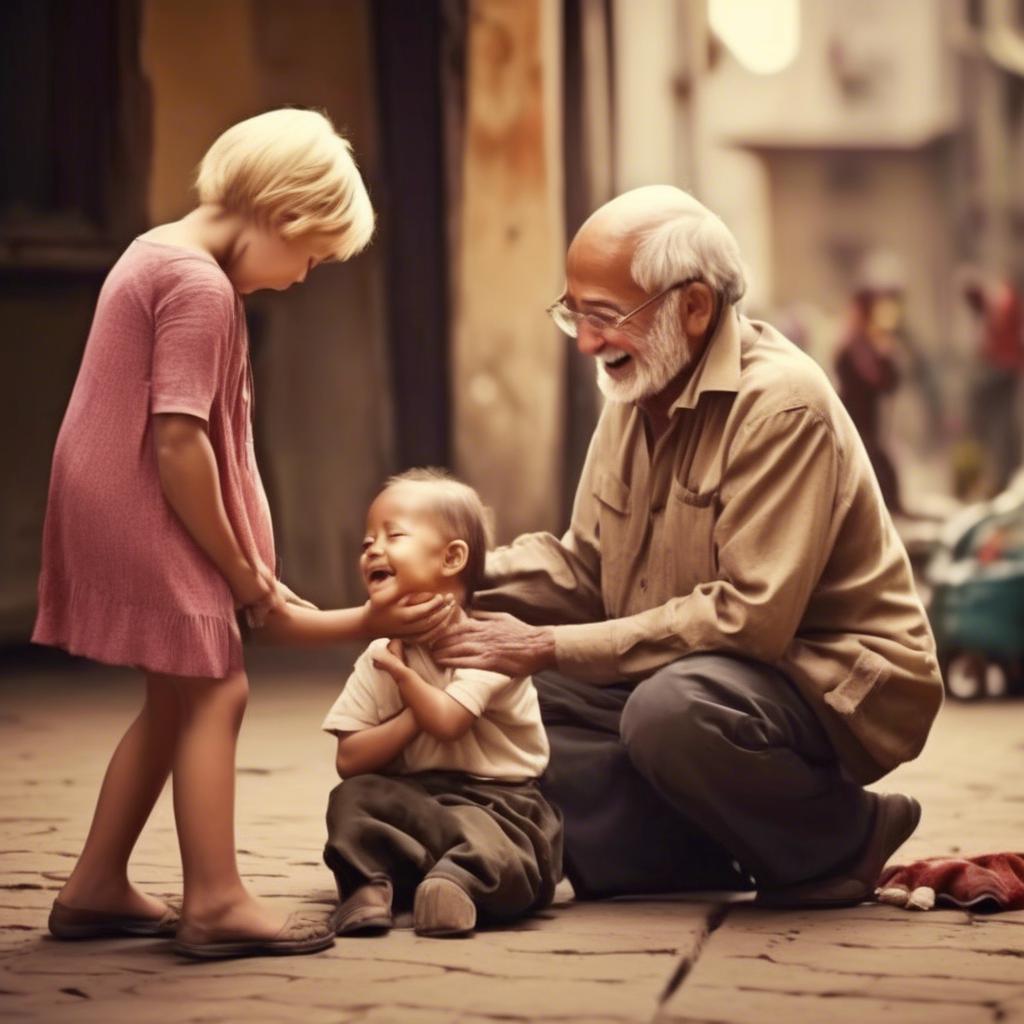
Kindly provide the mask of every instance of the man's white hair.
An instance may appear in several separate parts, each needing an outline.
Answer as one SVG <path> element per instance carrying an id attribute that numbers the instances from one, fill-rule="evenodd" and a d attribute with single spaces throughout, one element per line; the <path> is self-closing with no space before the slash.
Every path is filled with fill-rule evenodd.
<path id="1" fill-rule="evenodd" d="M 687 193 L 673 188 L 678 197 L 678 208 L 653 227 L 642 231 L 631 262 L 631 276 L 638 286 L 652 294 L 689 278 L 699 278 L 723 297 L 724 302 L 730 305 L 740 301 L 746 289 L 746 281 L 739 248 L 735 238 L 720 218 Z"/>

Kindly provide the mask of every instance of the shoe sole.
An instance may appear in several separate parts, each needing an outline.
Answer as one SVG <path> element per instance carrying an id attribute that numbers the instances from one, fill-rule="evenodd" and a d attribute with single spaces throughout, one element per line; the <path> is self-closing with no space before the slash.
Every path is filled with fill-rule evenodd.
<path id="1" fill-rule="evenodd" d="M 160 918 L 150 918 L 69 908 L 55 901 L 48 916 L 47 927 L 52 938 L 63 941 L 79 941 L 112 938 L 160 938 L 173 937 L 176 933 L 180 911 L 178 906 L 169 907 L 167 913 Z"/>
<path id="2" fill-rule="evenodd" d="M 314 953 L 329 948 L 334 943 L 334 933 L 312 939 L 289 941 L 271 941 L 265 940 L 195 944 L 175 942 L 172 947 L 175 953 L 193 959 L 206 960 L 229 959 L 258 956 L 284 956 Z"/>
<path id="3" fill-rule="evenodd" d="M 335 928 L 335 935 L 340 936 L 384 934 L 394 927 L 393 917 L 389 916 L 371 916 L 364 920 L 355 919 L 336 923 Z"/>
<path id="4" fill-rule="evenodd" d="M 93 939 L 120 938 L 172 938 L 176 932 L 176 925 L 159 927 L 125 921 L 121 923 L 112 923 L 101 925 L 59 926 L 49 925 L 48 929 L 52 937 L 61 941 L 83 941 Z"/>

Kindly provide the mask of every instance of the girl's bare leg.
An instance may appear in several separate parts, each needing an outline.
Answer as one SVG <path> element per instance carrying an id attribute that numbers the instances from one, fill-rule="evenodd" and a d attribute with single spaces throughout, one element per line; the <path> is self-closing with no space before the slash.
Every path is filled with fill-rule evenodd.
<path id="1" fill-rule="evenodd" d="M 174 678 L 181 705 L 181 724 L 173 768 L 174 805 L 184 876 L 183 922 L 205 929 L 259 938 L 272 936 L 283 927 L 287 915 L 268 908 L 249 893 L 240 878 L 237 867 L 234 827 L 235 759 L 237 738 L 248 697 L 248 679 L 243 671 L 221 679 Z"/>
<path id="2" fill-rule="evenodd" d="M 142 710 L 121 740 L 111 759 L 100 790 L 91 826 L 81 854 L 59 897 L 62 904 L 76 908 L 159 918 L 167 909 L 163 903 L 136 890 L 128 880 L 127 868 L 129 857 L 170 772 L 179 726 L 179 702 L 175 689 L 147 677 L 146 699 Z"/>

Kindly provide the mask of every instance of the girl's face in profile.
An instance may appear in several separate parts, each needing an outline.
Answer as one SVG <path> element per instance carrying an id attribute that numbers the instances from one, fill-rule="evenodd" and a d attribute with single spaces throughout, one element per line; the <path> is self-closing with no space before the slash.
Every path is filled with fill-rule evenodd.
<path id="1" fill-rule="evenodd" d="M 334 240 L 325 235 L 308 235 L 293 239 L 284 239 L 277 231 L 249 223 L 240 234 L 230 262 L 225 270 L 238 292 L 244 295 L 263 289 L 282 291 L 297 283 L 301 283 L 315 266 L 332 258 L 336 247 Z"/>
<path id="2" fill-rule="evenodd" d="M 397 484 L 387 488 L 375 499 L 368 512 L 366 534 L 363 541 L 360 567 L 369 597 L 389 601 L 409 593 L 436 592 L 445 589 L 451 578 L 451 548 L 463 542 L 449 542 L 438 528 L 428 500 L 415 485 Z"/>

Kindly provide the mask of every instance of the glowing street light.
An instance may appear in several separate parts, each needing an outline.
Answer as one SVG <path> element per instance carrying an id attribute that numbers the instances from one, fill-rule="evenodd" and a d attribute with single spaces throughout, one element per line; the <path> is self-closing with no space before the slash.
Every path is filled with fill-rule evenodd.
<path id="1" fill-rule="evenodd" d="M 773 74 L 781 71 L 793 61 L 799 49 L 800 35 L 800 0 L 710 0 L 708 11 L 711 28 L 747 70 L 760 74 Z"/>

